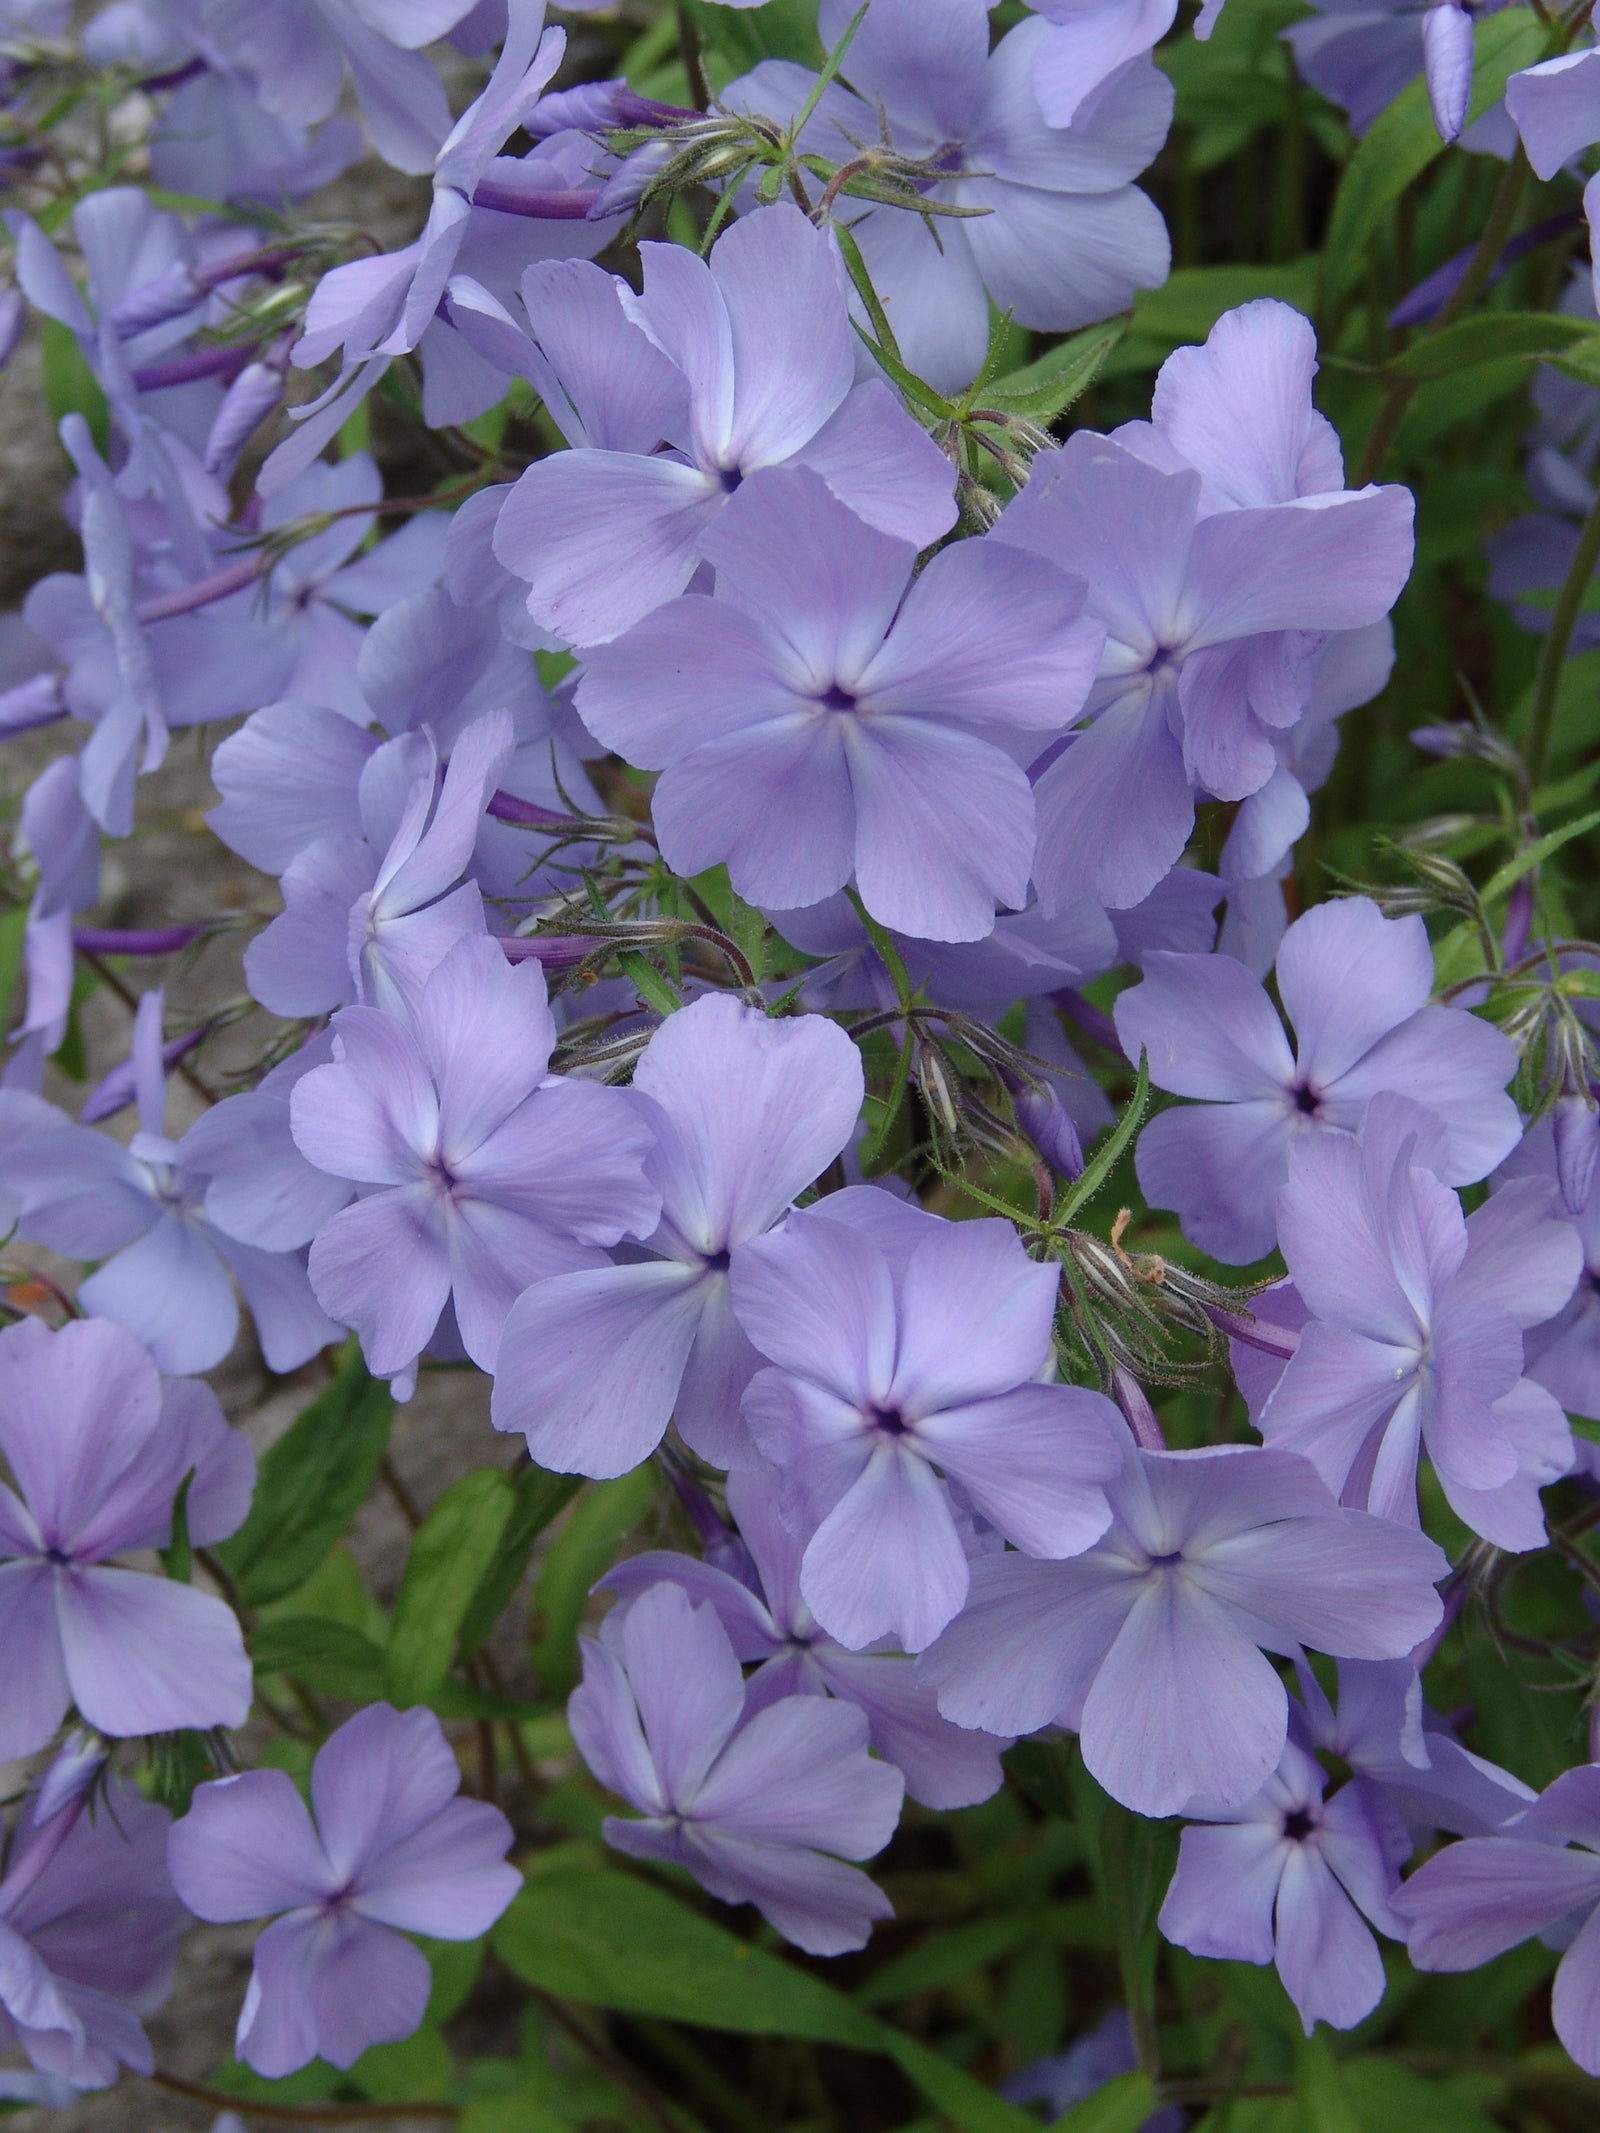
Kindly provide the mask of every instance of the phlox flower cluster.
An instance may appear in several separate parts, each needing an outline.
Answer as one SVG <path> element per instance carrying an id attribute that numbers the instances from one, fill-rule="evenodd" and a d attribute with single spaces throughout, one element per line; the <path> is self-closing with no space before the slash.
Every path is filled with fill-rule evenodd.
<path id="1" fill-rule="evenodd" d="M 1158 365 L 1146 419 L 1078 423 L 1014 341 L 1101 329 L 1167 280 L 1172 251 L 1146 175 L 1168 139 L 1174 0 L 1040 0 L 998 28 L 985 0 L 818 0 L 815 53 L 704 71 L 700 2 L 681 10 L 689 107 L 574 66 L 589 47 L 528 0 L 115 0 L 74 32 L 68 8 L 0 2 L 0 96 L 66 60 L 143 114 L 138 171 L 12 206 L 7 354 L 35 316 L 80 390 L 59 423 L 83 568 L 40 576 L 0 640 L 0 737 L 36 749 L 3 864 L 19 981 L 0 1094 L 0 1762 L 20 1766 L 0 1879 L 0 2032 L 55 2099 L 155 2067 L 147 2035 L 188 1922 L 261 1923 L 234 2048 L 257 2077 L 352 2069 L 430 2021 L 430 1942 L 475 1942 L 539 1911 L 537 1790 L 606 1794 L 574 1827 L 658 1885 L 745 1906 L 809 1956 L 859 1951 L 894 1905 L 871 1873 L 904 1809 L 959 1813 L 1053 1757 L 1110 1815 L 1182 1822 L 1159 1932 L 1193 1956 L 1274 1966 L 1304 2028 L 1361 2024 L 1384 1996 L 1383 1938 L 1446 1970 L 1556 1931 L 1555 2030 L 1600 2074 L 1600 1775 L 1576 1754 L 1541 1794 L 1425 1701 L 1424 1674 L 1510 1558 L 1589 1561 L 1600 1397 L 1599 962 L 1554 896 L 1497 930 L 1454 861 L 1438 906 L 1296 869 L 1346 718 L 1385 689 L 1416 549 L 1410 488 L 1351 468 L 1319 393 L 1313 322 L 1275 295 L 1234 304 Z M 365 1417 L 481 1380 L 481 1460 L 414 1536 L 393 1613 L 331 1599 Z M 1480 4 L 1317 4 L 1287 35 L 1301 71 L 1364 130 L 1421 71 L 1442 139 L 1464 134 Z M 606 1509 L 641 1468 L 660 1485 L 640 1544 L 582 1564 L 584 1634 L 532 1684 L 510 1610 L 538 1533 L 573 1492 Z M 180 736 L 206 728 L 212 800 L 184 826 L 224 849 L 233 904 L 198 884 L 163 925 L 117 924 Z M 1542 177 L 1600 138 L 1600 53 L 1589 43 L 1517 73 L 1474 148 L 1517 130 Z M 426 194 L 411 241 L 383 250 L 304 207 L 368 145 Z M 247 1432 L 205 1378 L 244 1346 L 329 1434 Z M 1594 436 L 1547 393 L 1547 495 L 1589 518 Z M 70 1090 L 92 985 L 132 1013 L 88 1098 Z M 466 470 L 416 497 L 379 471 L 397 409 L 423 437 L 408 464 Z M 340 1671 L 301 1681 L 289 1632 L 338 1613 Z M 1536 593 L 1550 528 L 1501 535 L 1504 589 Z M 1554 859 L 1522 777 L 1515 883 Z M 481 1480 L 493 1530 L 438 1525 Z M 196 973 L 229 956 L 231 992 L 192 1009 Z M 1107 1177 L 1143 1210 L 1086 1226 Z"/>

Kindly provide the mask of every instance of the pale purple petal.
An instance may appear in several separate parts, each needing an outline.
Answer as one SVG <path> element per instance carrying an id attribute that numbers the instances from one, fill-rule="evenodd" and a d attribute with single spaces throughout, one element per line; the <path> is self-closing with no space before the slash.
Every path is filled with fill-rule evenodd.
<path id="1" fill-rule="evenodd" d="M 1276 1956 L 1279 1973 L 1309 2035 L 1319 2019 L 1341 2029 L 1351 2028 L 1373 2011 L 1384 1993 L 1385 1973 L 1375 1940 L 1323 1859 L 1307 1845 L 1293 1845 L 1284 1863 L 1276 1914 Z"/>
<path id="2" fill-rule="evenodd" d="M 310 1250 L 309 1276 L 319 1304 L 334 1320 L 357 1327 L 369 1367 L 378 1375 L 396 1375 L 413 1362 L 432 1335 L 450 1293 L 450 1263 L 434 1196 L 423 1186 L 388 1190 L 343 1209 L 320 1231 Z"/>
<path id="3" fill-rule="evenodd" d="M 145 1235 L 106 1261 L 79 1288 L 80 1299 L 93 1312 L 125 1326 L 145 1344 L 160 1369 L 174 1375 L 203 1371 L 222 1361 L 232 1347 L 238 1331 L 238 1308 L 233 1289 L 213 1242 L 198 1225 L 175 1213 L 163 1213 Z"/>
<path id="4" fill-rule="evenodd" d="M 1075 1387 L 1036 1384 L 946 1410 L 918 1423 L 916 1441 L 986 1521 L 1029 1555 L 1058 1559 L 1079 1554 L 1103 1536 L 1112 1518 L 1100 1483 L 1112 1481 L 1120 1470 L 1121 1417 L 1103 1396 Z"/>
<path id="5" fill-rule="evenodd" d="M 1232 1611 L 1201 1590 L 1166 1575 L 1142 1587 L 1084 1699 L 1080 1735 L 1085 1764 L 1105 1789 L 1135 1812 L 1155 1816 L 1177 1813 L 1197 1793 L 1222 1803 L 1241 1803 L 1259 1789 L 1279 1761 L 1287 1732 L 1287 1698 L 1275 1671 L 1239 1626 Z"/>
<path id="6" fill-rule="evenodd" d="M 730 1740 L 698 1794 L 694 1817 L 734 1836 L 782 1847 L 816 1847 L 855 1861 L 879 1852 L 895 1832 L 905 1788 L 899 1771 L 867 1756 L 868 1727 L 864 1713 L 852 1704 L 814 1696 L 789 1697 L 758 1712 Z"/>
<path id="7" fill-rule="evenodd" d="M 939 1226 L 914 1250 L 900 1283 L 900 1323 L 893 1376 L 886 1398 L 918 1418 L 1011 1388 L 1039 1375 L 1051 1358 L 1054 1315 L 1060 1282 L 1059 1267 L 1029 1260 L 1011 1224 L 992 1218 Z"/>
<path id="8" fill-rule="evenodd" d="M 513 1306 L 501 1333 L 491 1413 L 495 1428 L 524 1434 L 536 1463 L 552 1471 L 585 1473 L 604 1478 L 626 1473 L 650 1456 L 669 1424 L 714 1278 L 673 1260 L 555 1276 L 526 1289 Z"/>
<path id="9" fill-rule="evenodd" d="M 175 1581 L 97 1565 L 63 1574 L 57 1588 L 57 1613 L 67 1678 L 76 1704 L 87 1722 L 116 1737 L 243 1723 L 250 1706 L 251 1672 L 235 1617 L 221 1601 Z"/>
<path id="10" fill-rule="evenodd" d="M 1448 1847 L 1412 1876 L 1393 1900 L 1394 1909 L 1410 1923 L 1409 1946 L 1413 1962 L 1424 1971 L 1474 1969 L 1535 1934 L 1541 1933 L 1572 1911 L 1600 1900 L 1600 1860 L 1592 1852 L 1567 1850 L 1513 1836 L 1467 1839 Z"/>
<path id="11" fill-rule="evenodd" d="M 370 2046 L 402 2040 L 421 2026 L 433 1978 L 424 1955 L 399 1934 L 343 1910 L 332 1913 L 293 1912 L 267 1928 L 256 1944 L 252 1981 L 239 2020 L 236 2051 L 256 2072 L 276 2080 L 319 2058 L 348 2069 Z"/>
<path id="12" fill-rule="evenodd" d="M 168 1861 L 175 1889 L 196 1917 L 219 1923 L 257 1919 L 322 1899 L 337 1885 L 337 1878 L 319 1842 L 309 1814 L 292 1780 L 283 1771 L 262 1769 L 196 1787 L 188 1813 L 172 1827 L 168 1841 Z"/>
<path id="13" fill-rule="evenodd" d="M 71 1702 L 56 1619 L 54 1571 L 45 1563 L 34 1561 L 0 1561 L 0 1756 L 9 1761 L 33 1754 L 50 1740 Z"/>
<path id="14" fill-rule="evenodd" d="M 968 1594 L 968 1563 L 942 1486 L 925 1462 L 886 1439 L 873 1448 L 864 1470 L 819 1526 L 806 1549 L 801 1589 L 817 1621 L 846 1648 L 859 1650 L 881 1636 L 892 1636 L 905 1651 L 918 1652 L 930 1644 L 960 1610 Z"/>
<path id="15" fill-rule="evenodd" d="M 676 1584 L 660 1584 L 629 1607 L 621 1629 L 621 1653 L 665 1800 L 679 1810 L 702 1812 L 707 1820 L 722 1820 L 717 1806 L 701 1803 L 700 1794 L 744 1711 L 744 1687 L 740 1666 L 714 1609 L 694 1605 L 687 1593 Z"/>
<path id="16" fill-rule="evenodd" d="M 1263 1819 L 1216 1827 L 1186 1827 L 1181 1836 L 1177 1868 L 1159 1913 L 1159 1928 L 1165 1939 L 1198 1955 L 1225 1960 L 1266 1964 L 1274 1958 L 1273 1914 L 1286 1853 L 1281 1830 Z"/>
<path id="17" fill-rule="evenodd" d="M 695 469 L 664 459 L 583 450 L 558 453 L 536 462 L 520 478 L 503 505 L 494 535 L 494 553 L 510 572 L 528 583 L 528 609 L 535 621 L 569 643 L 591 646 L 614 638 L 686 588 L 698 564 L 703 536 L 722 503 L 722 491 Z"/>
<path id="18" fill-rule="evenodd" d="M 1170 1109 L 1157 1115 L 1140 1133 L 1135 1168 L 1148 1203 L 1177 1212 L 1185 1236 L 1198 1248 L 1230 1264 L 1246 1265 L 1270 1253 L 1276 1240 L 1275 1203 L 1285 1176 L 1294 1118 L 1280 1098 Z"/>
<path id="19" fill-rule="evenodd" d="M 863 902 L 880 924 L 922 938 L 944 941 L 978 941 L 993 932 L 996 904 L 1018 908 L 1026 902 L 1035 849 L 1035 805 L 1026 776 L 1003 752 L 965 732 L 919 717 L 875 716 L 844 722 L 844 752 L 855 815 L 855 871 Z M 780 902 L 750 890 L 753 901 Z"/>

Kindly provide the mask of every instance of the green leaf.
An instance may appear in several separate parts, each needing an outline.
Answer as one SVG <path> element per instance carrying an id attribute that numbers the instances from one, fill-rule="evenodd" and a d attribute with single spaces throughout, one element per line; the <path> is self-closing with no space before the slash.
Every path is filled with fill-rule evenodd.
<path id="1" fill-rule="evenodd" d="M 629 1475 L 591 1486 L 576 1503 L 570 1516 L 547 1550 L 535 1583 L 532 1605 L 538 1632 L 533 1653 L 543 1689 L 552 1700 L 565 1696 L 577 1678 L 575 1638 L 592 1585 L 615 1560 L 621 1543 L 645 1515 L 655 1496 L 655 1476 L 650 1466 L 642 1466 Z"/>
<path id="2" fill-rule="evenodd" d="M 165 1573 L 170 1579 L 187 1584 L 192 1582 L 193 1550 L 188 1521 L 188 1500 L 196 1469 L 191 1467 L 185 1474 L 174 1501 L 170 1542 L 167 1547 L 159 1551 Z"/>
<path id="3" fill-rule="evenodd" d="M 1466 318 L 1419 341 L 1396 355 L 1384 368 L 1392 375 L 1430 379 L 1508 357 L 1538 360 L 1573 351 L 1581 362 L 1585 343 L 1593 344 L 1596 380 L 1600 380 L 1600 331 L 1593 323 L 1559 314 L 1504 312 Z"/>
<path id="4" fill-rule="evenodd" d="M 1000 1912 L 930 1936 L 918 1946 L 887 1963 L 867 1980 L 856 1995 L 859 2006 L 882 2007 L 912 1995 L 936 1990 L 968 1976 L 1013 1952 L 1034 1934 L 1035 1920 L 1026 1912 Z"/>
<path id="5" fill-rule="evenodd" d="M 688 12 L 703 36 L 708 70 L 713 87 L 720 89 L 767 58 L 793 60 L 815 70 L 823 63 L 823 51 L 818 34 L 816 0 L 772 0 L 748 12 L 705 0 L 687 0 Z"/>
<path id="6" fill-rule="evenodd" d="M 1348 163 L 1335 196 L 1326 239 L 1326 277 L 1330 290 L 1344 290 L 1367 270 L 1367 241 L 1382 226 L 1407 186 L 1444 152 L 1431 112 L 1425 79 L 1419 75 L 1374 122 Z M 1500 97 L 1509 75 L 1546 57 L 1548 32 L 1528 6 L 1512 8 L 1477 23 L 1470 116 L 1475 118 Z"/>
<path id="7" fill-rule="evenodd" d="M 526 1568 L 536 1539 L 583 1486 L 579 1476 L 551 1474 L 533 1465 L 523 1469 L 514 1484 L 515 1498 L 493 1557 L 462 1619 L 457 1652 L 462 1663 L 474 1657 L 491 1635 Z"/>
<path id="8" fill-rule="evenodd" d="M 251 1511 L 241 1530 L 214 1550 L 247 1605 L 258 1605 L 291 1592 L 322 1563 L 369 1492 L 388 1442 L 394 1402 L 387 1385 L 369 1377 L 353 1339 L 344 1351 L 337 1377 L 260 1460 Z"/>
<path id="9" fill-rule="evenodd" d="M 248 1640 L 252 1661 L 258 1673 L 284 1673 L 310 1690 L 354 1702 L 376 1701 L 386 1693 L 384 1649 L 357 1628 L 327 1617 L 308 1614 L 274 1617 L 257 1623 Z"/>
<path id="10" fill-rule="evenodd" d="M 1053 2133 L 1138 2133 L 1155 2110 L 1159 2099 L 1149 2075 L 1131 2072 L 1116 2077 L 1053 2122 Z"/>
<path id="11" fill-rule="evenodd" d="M 517 1500 L 509 1477 L 499 1469 L 485 1468 L 466 1474 L 443 1495 L 413 1537 L 393 1617 L 386 1664 L 386 1680 L 391 1700 L 402 1709 L 427 1702 L 444 1683 L 466 1615 L 496 1558 L 502 1536 Z"/>
<path id="12" fill-rule="evenodd" d="M 1541 837 L 1498 870 L 1484 886 L 1480 893 L 1485 906 L 1507 892 L 1522 878 L 1542 864 L 1568 843 L 1600 827 L 1600 809 Z"/>
<path id="13" fill-rule="evenodd" d="M 650 1884 L 604 1867 L 588 1872 L 537 1877 L 514 1901 L 492 1934 L 494 1949 L 515 1975 L 534 1987 L 579 2003 L 748 2034 L 786 2035 L 873 2051 L 878 2047 L 880 2025 L 835 1989 L 730 1933 Z"/>
<path id="14" fill-rule="evenodd" d="M 0 912 L 0 1027 L 9 1030 L 12 1024 L 12 1003 L 17 981 L 22 969 L 23 948 L 28 924 L 28 905 L 15 904 Z"/>
<path id="15" fill-rule="evenodd" d="M 788 2036 L 889 2055 L 942 2113 L 967 2133 L 1037 2133 L 1037 2123 L 940 2056 L 860 2009 L 835 1988 L 728 1932 L 649 1884 L 603 1868 L 595 1871 L 539 1876 L 513 1903 L 491 1936 L 500 1959 L 525 1983 L 560 1998 L 623 2012 L 756 2036 Z"/>
<path id="16" fill-rule="evenodd" d="M 1127 320 L 1119 319 L 1073 336 L 1034 362 L 1010 374 L 984 389 L 980 403 L 1010 415 L 1042 423 L 1054 420 L 1095 381 L 1127 329 Z"/>
<path id="17" fill-rule="evenodd" d="M 1354 2107 L 1362 2133 L 1453 2133 L 1499 2133 L 1495 2122 L 1469 2102 L 1391 2060 L 1362 2056 L 1343 2062 L 1340 2068 L 1346 2093 Z"/>
<path id="18" fill-rule="evenodd" d="M 1150 1080 L 1147 1056 L 1142 1050 L 1135 1091 L 1116 1126 L 1087 1164 L 1083 1173 L 1065 1195 L 1057 1219 L 1063 1223 L 1070 1221 L 1104 1184 L 1137 1133 L 1149 1101 Z"/>
<path id="19" fill-rule="evenodd" d="M 1362 2124 L 1342 2079 L 1342 2071 L 1331 2050 L 1325 2029 L 1318 2028 L 1310 2038 L 1298 2040 L 1296 2050 L 1295 2086 L 1304 2133 L 1362 2133 Z"/>
<path id="20" fill-rule="evenodd" d="M 68 413 L 79 413 L 86 421 L 97 450 L 104 456 L 109 448 L 110 423 L 108 406 L 103 392 L 71 329 L 54 319 L 40 316 L 43 389 L 51 416 L 57 428 Z"/>

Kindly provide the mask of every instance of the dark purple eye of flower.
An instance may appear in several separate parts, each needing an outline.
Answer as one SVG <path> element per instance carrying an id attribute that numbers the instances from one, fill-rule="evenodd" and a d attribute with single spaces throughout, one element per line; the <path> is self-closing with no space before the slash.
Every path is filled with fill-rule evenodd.
<path id="1" fill-rule="evenodd" d="M 1319 1113 L 1321 1099 L 1314 1090 L 1304 1085 L 1297 1085 L 1292 1092 L 1296 1111 L 1305 1116 L 1315 1116 Z"/>
<path id="2" fill-rule="evenodd" d="M 836 712 L 853 712 L 858 704 L 855 695 L 833 682 L 818 700 L 824 709 Z"/>
<path id="3" fill-rule="evenodd" d="M 868 1418 L 874 1427 L 892 1437 L 899 1437 L 908 1433 L 909 1425 L 897 1409 L 881 1406 L 874 1406 L 868 1412 Z"/>
<path id="4" fill-rule="evenodd" d="M 1294 1842 L 1303 1842 L 1309 1837 L 1315 1826 L 1312 1816 L 1307 1809 L 1295 1809 L 1284 1818 L 1284 1837 Z"/>

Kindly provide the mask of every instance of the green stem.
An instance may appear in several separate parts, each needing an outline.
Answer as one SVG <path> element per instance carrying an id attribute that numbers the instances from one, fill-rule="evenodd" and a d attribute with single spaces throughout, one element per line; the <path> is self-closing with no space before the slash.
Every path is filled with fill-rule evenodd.
<path id="1" fill-rule="evenodd" d="M 703 49 L 698 27 L 683 0 L 678 0 L 676 11 L 681 55 L 688 79 L 693 106 L 700 111 L 707 111 L 711 102 L 711 91 L 704 65 Z"/>
<path id="2" fill-rule="evenodd" d="M 317 2125 L 411 2121 L 418 2119 L 457 2120 L 462 2108 L 455 2103 L 431 2101 L 285 2104 L 232 2095 L 158 2069 L 146 2077 L 152 2086 L 219 2111 L 230 2111 L 247 2120 L 257 2119 L 276 2124 Z"/>
<path id="3" fill-rule="evenodd" d="M 1539 657 L 1526 760 L 1529 785 L 1537 789 L 1545 774 L 1553 735 L 1562 675 L 1570 643 L 1588 586 L 1600 559 L 1600 494 L 1585 521 Z"/>
<path id="4" fill-rule="evenodd" d="M 1481 237 L 1460 283 L 1433 323 L 1430 333 L 1417 345 L 1423 345 L 1460 319 L 1481 291 L 1511 232 L 1531 170 L 1520 145 L 1501 181 Z M 1421 381 L 1407 376 L 1393 381 L 1368 435 L 1354 483 L 1358 488 L 1376 479 Z"/>

